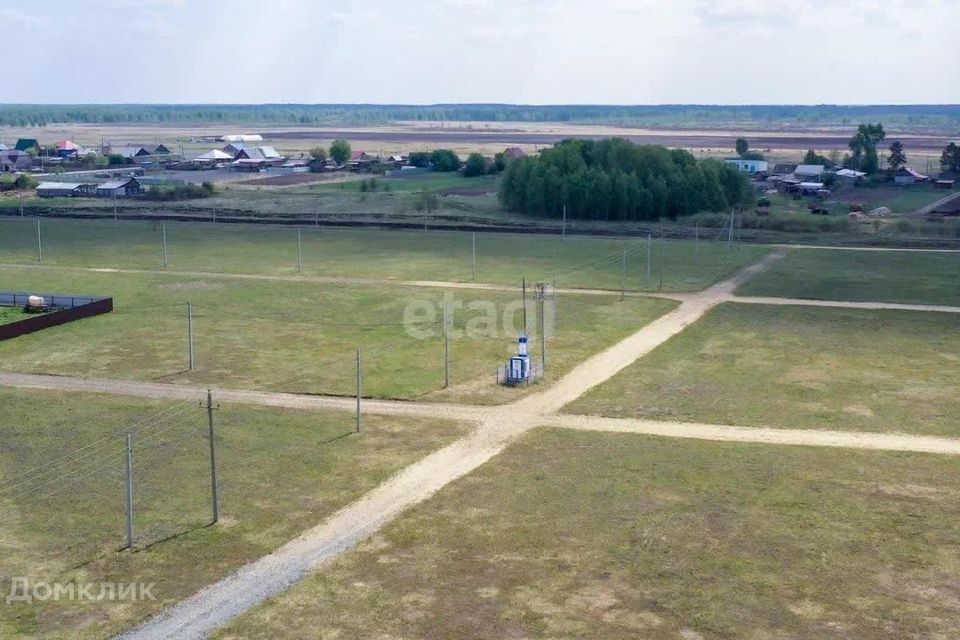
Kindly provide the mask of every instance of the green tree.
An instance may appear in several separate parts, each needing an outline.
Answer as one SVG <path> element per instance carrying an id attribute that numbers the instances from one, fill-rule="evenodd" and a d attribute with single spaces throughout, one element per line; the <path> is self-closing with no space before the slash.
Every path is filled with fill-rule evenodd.
<path id="1" fill-rule="evenodd" d="M 437 149 L 432 152 L 430 156 L 430 162 L 434 171 L 445 172 L 451 172 L 460 169 L 460 160 L 456 153 L 448 149 Z"/>
<path id="2" fill-rule="evenodd" d="M 890 171 L 895 173 L 907 164 L 907 160 L 902 143 L 899 141 L 894 141 L 889 148 L 890 153 L 887 159 Z"/>
<path id="3" fill-rule="evenodd" d="M 409 153 L 408 161 L 411 166 L 422 168 L 428 167 L 430 164 L 430 153 L 425 151 L 419 151 Z"/>
<path id="4" fill-rule="evenodd" d="M 639 146 L 622 139 L 603 140 L 565 140 L 535 156 L 522 157 L 507 162 L 499 186 L 498 197 L 505 208 L 526 214 L 559 217 L 566 205 L 568 217 L 598 220 L 650 220 L 665 216 L 677 217 L 705 210 L 724 211 L 731 206 L 748 204 L 753 196 L 749 181 L 743 173 L 731 166 L 711 159 L 699 161 L 689 152 L 650 145 Z"/>
<path id="5" fill-rule="evenodd" d="M 329 155 L 337 165 L 343 165 L 350 159 L 352 150 L 350 143 L 344 139 L 336 139 L 330 144 Z"/>
<path id="6" fill-rule="evenodd" d="M 743 156 L 749 149 L 749 145 L 748 141 L 744 138 L 737 138 L 735 144 L 736 151 L 738 155 Z"/>
<path id="7" fill-rule="evenodd" d="M 858 169 L 869 174 L 874 173 L 879 169 L 879 161 L 877 151 L 877 145 L 887 137 L 881 123 L 873 124 L 859 124 L 857 131 L 848 143 L 851 153 L 848 165 L 851 168 Z"/>
<path id="8" fill-rule="evenodd" d="M 309 152 L 310 156 L 315 160 L 321 162 L 325 161 L 327 157 L 327 150 L 320 146 L 312 148 Z"/>
<path id="9" fill-rule="evenodd" d="M 952 142 L 945 146 L 941 156 L 940 162 L 941 170 L 945 172 L 960 173 L 960 146 Z"/>
<path id="10" fill-rule="evenodd" d="M 487 172 L 487 164 L 486 160 L 482 154 L 475 152 L 469 155 L 464 167 L 463 173 L 465 177 L 471 177 L 483 175 Z"/>

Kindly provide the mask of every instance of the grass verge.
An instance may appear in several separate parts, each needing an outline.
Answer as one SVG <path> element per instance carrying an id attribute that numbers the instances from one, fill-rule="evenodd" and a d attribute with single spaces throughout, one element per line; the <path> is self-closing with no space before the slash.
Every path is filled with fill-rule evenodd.
<path id="1" fill-rule="evenodd" d="M 814 249 L 794 249 L 776 265 L 740 287 L 737 293 L 743 295 L 788 297 L 831 300 L 876 301 L 925 304 L 960 305 L 960 292 L 956 285 L 960 272 L 960 253 L 828 250 Z"/>
<path id="2" fill-rule="evenodd" d="M 954 315 L 945 313 L 752 305 L 729 303 L 715 308 L 705 318 L 567 407 L 567 411 L 577 413 L 752 426 L 892 432 L 956 436 L 960 433 L 954 417 L 960 413 L 958 362 L 960 358 L 960 343 Z"/>

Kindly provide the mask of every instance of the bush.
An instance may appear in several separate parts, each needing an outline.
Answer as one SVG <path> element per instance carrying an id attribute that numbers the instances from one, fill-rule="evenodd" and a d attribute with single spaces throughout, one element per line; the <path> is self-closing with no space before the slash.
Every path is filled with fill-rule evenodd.
<path id="1" fill-rule="evenodd" d="M 471 153 L 468 158 L 465 164 L 463 173 L 465 177 L 473 177 L 483 175 L 487 172 L 487 165 L 485 157 L 479 153 Z"/>
<path id="2" fill-rule="evenodd" d="M 172 201 L 205 198 L 215 195 L 216 190 L 213 184 L 209 182 L 205 182 L 200 185 L 192 184 L 173 186 L 150 186 L 146 191 L 144 196 L 147 200 L 160 201 Z"/>
<path id="3" fill-rule="evenodd" d="M 430 164 L 430 153 L 425 151 L 418 152 L 411 152 L 409 155 L 408 161 L 411 166 L 422 168 L 427 168 Z"/>
<path id="4" fill-rule="evenodd" d="M 460 169 L 460 160 L 456 153 L 448 149 L 437 149 L 430 154 L 430 162 L 434 171 L 443 172 L 451 172 Z"/>

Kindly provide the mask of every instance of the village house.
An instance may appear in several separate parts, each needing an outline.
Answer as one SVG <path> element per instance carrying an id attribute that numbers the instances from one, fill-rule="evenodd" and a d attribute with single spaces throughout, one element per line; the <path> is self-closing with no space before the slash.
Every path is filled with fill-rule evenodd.
<path id="1" fill-rule="evenodd" d="M 17 140 L 14 148 L 15 150 L 29 153 L 31 150 L 36 154 L 40 154 L 41 149 L 37 139 L 27 138 L 21 138 Z"/>
<path id="2" fill-rule="evenodd" d="M 910 167 L 903 167 L 894 174 L 894 183 L 898 185 L 910 185 L 921 182 L 925 182 L 929 180 L 929 177 L 921 174 Z"/>
<path id="3" fill-rule="evenodd" d="M 136 178 L 130 177 L 110 181 L 96 186 L 96 193 L 97 197 L 120 198 L 136 196 L 143 194 L 143 190 L 141 185 Z"/>
<path id="4" fill-rule="evenodd" d="M 43 182 L 38 185 L 36 192 L 37 196 L 42 198 L 55 197 L 68 197 L 87 196 L 91 195 L 94 189 L 93 185 L 74 182 Z"/>
<path id="5" fill-rule="evenodd" d="M 28 171 L 32 167 L 33 161 L 30 155 L 22 151 L 14 149 L 0 151 L 0 172 L 5 173 Z"/>
<path id="6" fill-rule="evenodd" d="M 768 171 L 768 163 L 764 160 L 757 160 L 738 158 L 726 158 L 723 163 L 736 167 L 738 170 L 752 174 L 759 173 L 764 173 Z"/>

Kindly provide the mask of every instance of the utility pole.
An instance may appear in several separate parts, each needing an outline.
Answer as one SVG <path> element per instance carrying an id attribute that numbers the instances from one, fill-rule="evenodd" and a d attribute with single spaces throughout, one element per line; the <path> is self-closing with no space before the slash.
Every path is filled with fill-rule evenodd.
<path id="1" fill-rule="evenodd" d="M 298 273 L 302 273 L 302 251 L 301 230 L 299 226 L 297 228 L 297 269 Z"/>
<path id="2" fill-rule="evenodd" d="M 134 546 L 133 528 L 134 530 L 133 483 L 132 439 L 132 434 L 127 433 L 126 438 L 125 460 L 126 472 L 126 522 L 127 548 L 132 550 Z"/>
<path id="3" fill-rule="evenodd" d="M 697 220 L 695 228 L 695 256 L 699 259 L 699 222 Z"/>
<path id="4" fill-rule="evenodd" d="M 42 262 L 42 249 L 41 228 L 41 224 L 39 214 L 37 220 L 37 232 L 38 254 L 38 262 Z"/>
<path id="5" fill-rule="evenodd" d="M 116 202 L 114 205 L 114 218 L 115 224 L 118 220 L 118 208 Z"/>
<path id="6" fill-rule="evenodd" d="M 206 405 L 208 420 L 209 450 L 210 460 L 211 482 L 212 516 L 212 523 L 215 524 L 219 521 L 219 512 L 218 489 L 215 438 L 213 412 L 215 408 L 213 404 L 211 391 L 208 388 Z"/>
<path id="7" fill-rule="evenodd" d="M 626 255 L 627 251 L 625 247 L 622 254 L 622 267 L 621 290 L 621 301 L 623 301 L 625 297 L 626 268 Z"/>
<path id="8" fill-rule="evenodd" d="M 663 241 L 661 238 L 661 241 L 658 253 L 659 263 L 659 290 L 663 290 L 663 256 L 664 250 Z"/>
<path id="9" fill-rule="evenodd" d="M 527 319 L 526 296 L 526 287 L 525 276 L 522 279 L 522 297 L 523 319 L 523 328 L 524 334 L 527 334 Z"/>
<path id="10" fill-rule="evenodd" d="M 187 304 L 187 318 L 188 340 L 188 370 L 191 371 L 194 369 L 194 346 L 192 322 L 192 303 L 188 301 Z"/>
<path id="11" fill-rule="evenodd" d="M 20 215 L 22 221 L 24 218 L 23 197 L 23 196 L 22 192 L 18 192 L 19 199 L 19 203 Z"/>
<path id="12" fill-rule="evenodd" d="M 651 283 L 651 277 L 652 255 L 652 233 L 648 233 L 647 252 L 647 286 L 649 287 Z"/>
<path id="13" fill-rule="evenodd" d="M 557 332 L 558 320 L 558 304 L 556 280 L 556 276 L 553 276 L 552 285 L 553 314 L 553 330 L 552 335 L 555 335 Z"/>
<path id="14" fill-rule="evenodd" d="M 563 207 L 562 226 L 562 239 L 565 240 L 566 238 L 566 206 L 564 203 Z"/>
<path id="15" fill-rule="evenodd" d="M 475 231 L 472 235 L 472 267 L 473 281 L 476 281 L 477 277 L 476 254 L 476 236 Z"/>
<path id="16" fill-rule="evenodd" d="M 535 294 L 539 304 L 540 319 L 539 322 L 539 329 L 541 345 L 541 375 L 545 372 L 546 362 L 546 338 L 545 315 L 544 311 L 545 305 L 545 296 L 546 284 L 542 282 L 538 282 L 535 286 Z"/>
<path id="17" fill-rule="evenodd" d="M 360 433 L 361 429 L 361 400 L 362 388 L 361 365 L 361 352 L 359 346 L 356 350 L 356 412 L 355 433 Z"/>
<path id="18" fill-rule="evenodd" d="M 166 235 L 165 224 L 162 224 L 161 227 L 162 242 L 163 250 L 163 267 L 166 268 L 168 264 L 167 240 Z"/>
<path id="19" fill-rule="evenodd" d="M 735 211 L 731 210 L 730 225 L 728 232 L 728 251 L 732 246 L 733 234 L 734 216 L 734 212 Z"/>
<path id="20" fill-rule="evenodd" d="M 450 322 L 449 311 L 449 307 L 445 299 L 444 301 L 443 316 L 444 361 L 444 381 L 443 388 L 447 388 L 449 386 L 450 376 L 450 364 L 449 341 L 449 326 Z"/>

